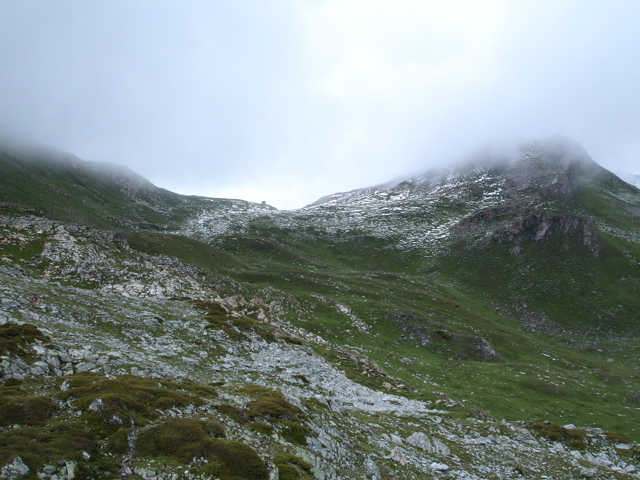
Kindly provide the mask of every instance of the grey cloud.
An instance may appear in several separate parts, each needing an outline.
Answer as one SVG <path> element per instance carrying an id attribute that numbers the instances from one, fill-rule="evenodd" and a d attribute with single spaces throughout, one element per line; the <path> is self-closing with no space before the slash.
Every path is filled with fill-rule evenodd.
<path id="1" fill-rule="evenodd" d="M 312 23 L 327 1 L 150 2 L 31 1 L 0 2 L 0 123 L 91 160 L 105 160 L 125 164 L 163 187 L 189 194 L 215 195 L 248 192 L 279 207 L 298 207 L 328 193 L 377 183 L 410 171 L 419 171 L 469 153 L 476 147 L 499 138 L 546 136 L 560 131 L 583 144 L 596 160 L 613 170 L 640 171 L 640 98 L 636 93 L 640 69 L 633 56 L 640 42 L 640 5 L 633 2 L 550 1 L 494 3 L 503 16 L 477 40 L 448 34 L 457 25 L 441 26 L 437 36 L 429 36 L 427 14 L 415 15 L 411 29 L 395 22 L 361 24 L 357 9 L 344 9 L 345 18 L 335 20 L 349 27 L 338 33 L 331 30 L 331 17 L 321 29 Z M 375 33 L 376 45 L 358 44 Z M 474 52 L 475 42 L 488 44 Z M 370 48 L 358 57 L 359 48 Z"/>

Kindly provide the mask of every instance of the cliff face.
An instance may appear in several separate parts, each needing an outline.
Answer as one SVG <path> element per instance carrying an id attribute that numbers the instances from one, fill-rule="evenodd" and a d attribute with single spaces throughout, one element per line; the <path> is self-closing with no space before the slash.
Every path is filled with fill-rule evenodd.
<path id="1" fill-rule="evenodd" d="M 544 211 L 539 212 L 520 218 L 513 214 L 517 209 L 512 206 L 498 206 L 487 208 L 474 213 L 465 219 L 461 224 L 462 229 L 468 223 L 476 234 L 480 231 L 489 230 L 493 241 L 500 243 L 507 243 L 510 252 L 516 254 L 521 253 L 524 246 L 527 242 L 538 242 L 546 238 L 556 236 L 573 237 L 583 244 L 596 259 L 600 254 L 600 246 L 593 225 L 589 219 L 570 215 L 559 215 Z M 501 226 L 495 227 L 496 222 Z M 510 220 L 515 216 L 516 220 Z M 492 222 L 489 226 L 485 224 Z"/>
<path id="2" fill-rule="evenodd" d="M 589 250 L 595 259 L 600 255 L 600 247 L 592 225 L 590 221 L 584 218 L 551 214 L 543 211 L 517 221 L 510 226 L 506 232 L 504 232 L 502 238 L 507 242 L 515 243 L 516 245 L 510 249 L 514 253 L 518 253 L 521 251 L 523 242 L 534 242 L 542 240 L 543 238 L 555 235 L 571 235 L 577 237 Z"/>

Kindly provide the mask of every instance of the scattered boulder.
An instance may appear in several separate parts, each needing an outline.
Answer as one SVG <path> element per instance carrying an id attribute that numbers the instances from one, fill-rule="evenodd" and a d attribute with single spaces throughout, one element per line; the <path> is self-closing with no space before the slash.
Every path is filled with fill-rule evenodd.
<path id="1" fill-rule="evenodd" d="M 120 231 L 115 231 L 117 232 L 113 232 L 112 237 L 113 242 L 119 244 L 123 244 L 127 242 L 126 236 L 124 232 Z"/>
<path id="2" fill-rule="evenodd" d="M 364 461 L 363 465 L 366 473 L 369 477 L 376 480 L 381 478 L 381 473 L 377 465 L 370 456 L 367 456 Z"/>
<path id="3" fill-rule="evenodd" d="M 451 468 L 447 465 L 442 463 L 435 462 L 430 463 L 431 470 L 432 469 L 437 472 L 445 472 L 449 470 Z"/>
<path id="4" fill-rule="evenodd" d="M 28 475 L 30 471 L 29 467 L 22 461 L 21 457 L 17 456 L 10 460 L 0 471 L 0 479 L 11 479 L 22 478 Z"/>
<path id="5" fill-rule="evenodd" d="M 431 442 L 425 434 L 421 432 L 415 432 L 410 436 L 406 439 L 407 443 L 418 448 L 422 449 L 428 453 L 432 453 L 432 449 Z"/>
<path id="6" fill-rule="evenodd" d="M 580 470 L 580 474 L 582 477 L 589 478 L 595 477 L 598 471 L 594 468 L 583 468 Z"/>
<path id="7" fill-rule="evenodd" d="M 390 458 L 396 461 L 402 465 L 403 466 L 404 466 L 408 463 L 408 459 L 405 453 L 404 454 L 398 446 L 391 451 Z"/>
<path id="8" fill-rule="evenodd" d="M 60 480 L 71 480 L 75 479 L 76 475 L 77 466 L 77 462 L 68 460 L 61 462 L 61 466 L 58 470 L 57 475 Z"/>

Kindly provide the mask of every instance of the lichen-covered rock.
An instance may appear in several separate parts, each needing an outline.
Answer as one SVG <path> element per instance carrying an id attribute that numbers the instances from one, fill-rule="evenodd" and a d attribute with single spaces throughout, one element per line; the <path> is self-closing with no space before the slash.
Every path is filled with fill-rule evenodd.
<path id="1" fill-rule="evenodd" d="M 28 475 L 31 469 L 22 461 L 21 457 L 13 457 L 0 471 L 0 479 L 11 479 L 22 478 Z"/>
<path id="2" fill-rule="evenodd" d="M 431 442 L 425 434 L 421 432 L 416 432 L 409 436 L 406 440 L 407 443 L 418 448 L 422 448 L 425 452 L 432 453 L 433 451 Z"/>
<path id="3" fill-rule="evenodd" d="M 397 447 L 392 450 L 392 451 L 390 455 L 390 458 L 401 464 L 403 466 L 407 465 L 408 461 L 408 459 L 405 453 L 398 447 Z"/>
<path id="4" fill-rule="evenodd" d="M 376 480 L 381 478 L 381 473 L 379 468 L 372 458 L 369 456 L 367 456 L 363 464 L 366 474 L 371 478 Z"/>

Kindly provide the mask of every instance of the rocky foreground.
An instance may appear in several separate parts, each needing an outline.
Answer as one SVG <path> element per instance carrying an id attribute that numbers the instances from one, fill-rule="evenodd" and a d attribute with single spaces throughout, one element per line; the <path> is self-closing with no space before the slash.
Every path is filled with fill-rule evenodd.
<path id="1" fill-rule="evenodd" d="M 362 354 L 332 344 L 282 320 L 287 308 L 298 308 L 281 292 L 269 289 L 250 299 L 243 286 L 229 279 L 201 272 L 168 256 L 150 256 L 130 249 L 123 233 L 94 230 L 78 225 L 64 225 L 15 206 L 0 211 L 0 478 L 67 479 L 77 478 L 208 479 L 375 479 L 640 478 L 640 448 L 624 435 L 539 421 L 518 424 L 494 420 L 489 413 L 463 405 L 436 391 L 428 402 L 403 397 L 403 386 Z M 350 379 L 342 368 L 367 374 L 379 388 L 369 388 Z"/>

